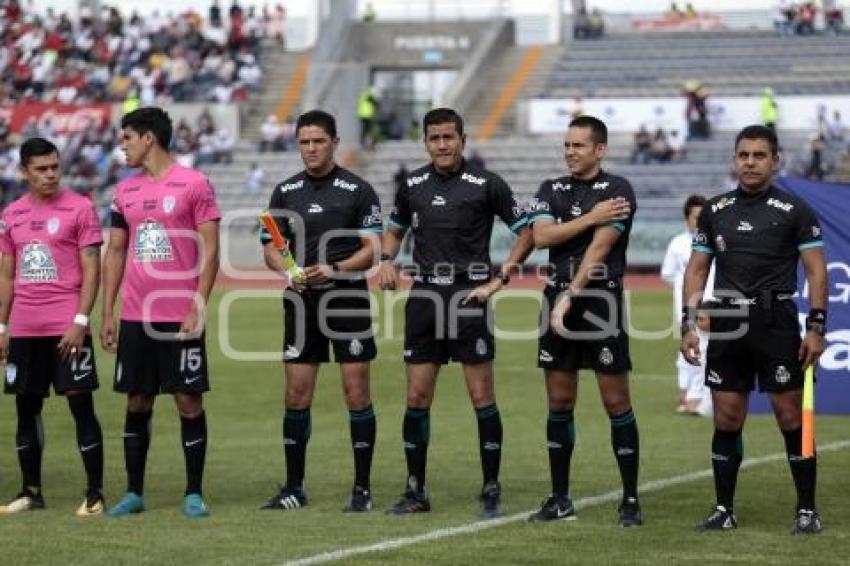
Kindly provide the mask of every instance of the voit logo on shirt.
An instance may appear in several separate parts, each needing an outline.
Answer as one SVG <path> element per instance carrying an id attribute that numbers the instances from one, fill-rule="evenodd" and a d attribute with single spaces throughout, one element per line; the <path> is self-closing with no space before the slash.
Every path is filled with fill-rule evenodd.
<path id="1" fill-rule="evenodd" d="M 163 225 L 151 219 L 148 219 L 138 225 L 134 245 L 134 256 L 136 261 L 145 262 L 150 262 L 169 261 L 173 259 L 172 245 Z"/>
<path id="2" fill-rule="evenodd" d="M 20 281 L 23 283 L 29 283 L 52 282 L 58 280 L 58 274 L 55 262 L 49 249 L 48 245 L 37 240 L 34 240 L 24 246 L 21 256 Z"/>

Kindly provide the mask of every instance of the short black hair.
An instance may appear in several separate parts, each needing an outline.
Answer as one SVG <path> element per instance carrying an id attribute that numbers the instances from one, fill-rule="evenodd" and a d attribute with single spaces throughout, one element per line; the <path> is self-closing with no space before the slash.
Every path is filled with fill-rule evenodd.
<path id="1" fill-rule="evenodd" d="M 584 128 L 589 128 L 591 131 L 591 137 L 596 144 L 608 144 L 608 132 L 607 127 L 603 121 L 595 117 L 587 115 L 581 115 L 571 120 L 568 127 L 571 128 L 575 127 Z"/>
<path id="2" fill-rule="evenodd" d="M 739 143 L 743 139 L 753 140 L 762 139 L 767 141 L 770 147 L 773 156 L 777 156 L 779 151 L 779 144 L 777 135 L 772 129 L 762 125 L 755 124 L 744 127 L 738 134 L 735 139 L 735 146 L 736 152 Z"/>
<path id="3" fill-rule="evenodd" d="M 423 119 L 423 135 L 427 134 L 427 130 L 428 126 L 449 123 L 454 123 L 458 134 L 464 136 L 464 127 L 462 117 L 454 110 L 450 108 L 435 108 L 426 113 Z"/>
<path id="4" fill-rule="evenodd" d="M 683 207 L 683 213 L 685 218 L 688 218 L 692 209 L 698 207 L 703 207 L 707 201 L 707 200 L 703 195 L 694 194 L 687 197 Z"/>
<path id="5" fill-rule="evenodd" d="M 121 128 L 130 128 L 140 135 L 150 132 L 156 139 L 161 148 L 168 150 L 171 141 L 173 129 L 171 118 L 165 111 L 158 107 L 143 107 L 132 111 L 124 115 L 121 120 Z"/>
<path id="6" fill-rule="evenodd" d="M 49 155 L 55 153 L 58 157 L 59 151 L 55 144 L 46 139 L 39 137 L 28 138 L 19 148 L 20 166 L 25 169 L 33 157 Z"/>
<path id="7" fill-rule="evenodd" d="M 299 116 L 296 122 L 296 129 L 295 127 L 296 136 L 302 127 L 309 126 L 317 126 L 321 128 L 332 138 L 337 138 L 336 120 L 332 114 L 321 110 L 315 109 L 304 113 Z"/>

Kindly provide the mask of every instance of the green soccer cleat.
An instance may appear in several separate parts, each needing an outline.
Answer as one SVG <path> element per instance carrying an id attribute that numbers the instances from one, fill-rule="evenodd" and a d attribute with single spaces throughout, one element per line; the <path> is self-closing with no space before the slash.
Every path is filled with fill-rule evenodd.
<path id="1" fill-rule="evenodd" d="M 196 493 L 190 493 L 185 496 L 184 500 L 183 511 L 184 515 L 190 518 L 203 518 L 209 516 L 209 511 L 200 494 Z"/>
<path id="2" fill-rule="evenodd" d="M 144 511 L 144 501 L 142 496 L 133 492 L 127 492 L 117 504 L 106 512 L 107 517 L 117 518 L 133 514 L 137 514 Z"/>

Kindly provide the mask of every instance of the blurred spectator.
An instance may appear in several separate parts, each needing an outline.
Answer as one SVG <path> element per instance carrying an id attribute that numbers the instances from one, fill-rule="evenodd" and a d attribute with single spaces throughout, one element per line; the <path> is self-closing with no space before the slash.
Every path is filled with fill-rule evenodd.
<path id="1" fill-rule="evenodd" d="M 685 18 L 688 19 L 695 19 L 699 16 L 698 15 L 692 3 L 688 2 L 686 5 L 685 10 Z"/>
<path id="2" fill-rule="evenodd" d="M 650 157 L 650 150 L 652 143 L 652 138 L 645 125 L 642 124 L 639 129 L 634 135 L 634 143 L 632 152 L 630 162 L 634 164 L 639 162 L 645 164 L 649 163 Z"/>
<path id="3" fill-rule="evenodd" d="M 804 174 L 805 178 L 822 181 L 825 173 L 824 158 L 825 141 L 823 136 L 819 134 L 812 138 L 810 149 L 810 159 L 808 168 Z"/>
<path id="4" fill-rule="evenodd" d="M 774 6 L 773 24 L 775 29 L 783 35 L 793 35 L 795 26 L 794 22 L 795 18 L 795 9 L 790 0 L 778 0 Z"/>
<path id="5" fill-rule="evenodd" d="M 684 86 L 683 93 L 686 98 L 686 117 L 688 124 L 687 139 L 706 139 L 710 137 L 710 125 L 708 121 L 708 90 L 706 86 L 698 81 L 687 81 Z"/>
<path id="6" fill-rule="evenodd" d="M 799 7 L 796 13 L 795 25 L 796 23 L 795 32 L 799 35 L 809 35 L 815 33 L 814 24 L 817 10 L 813 2 L 804 2 Z"/>
<path id="7" fill-rule="evenodd" d="M 845 126 L 842 120 L 840 110 L 834 110 L 832 119 L 829 123 L 827 129 L 828 138 L 829 140 L 841 143 L 845 141 Z"/>
<path id="8" fill-rule="evenodd" d="M 666 135 L 662 128 L 658 128 L 652 138 L 649 152 L 650 158 L 662 163 L 669 161 L 671 157 L 671 150 L 668 144 Z"/>
<path id="9" fill-rule="evenodd" d="M 374 149 L 376 143 L 375 122 L 380 106 L 377 96 L 373 87 L 369 87 L 362 91 L 357 100 L 357 115 L 361 125 L 360 132 L 360 144 L 363 149 Z"/>
<path id="10" fill-rule="evenodd" d="M 683 19 L 684 15 L 682 11 L 679 8 L 676 2 L 672 2 L 669 9 L 665 14 L 667 19 L 677 21 Z"/>
<path id="11" fill-rule="evenodd" d="M 468 160 L 469 163 L 474 166 L 483 169 L 485 166 L 485 161 L 484 159 L 477 149 L 473 149 L 472 153 Z"/>
<path id="12" fill-rule="evenodd" d="M 254 194 L 262 191 L 265 173 L 258 163 L 253 162 L 249 170 L 246 175 L 244 187 L 247 194 Z"/>
<path id="13" fill-rule="evenodd" d="M 842 33 L 844 28 L 844 20 L 843 11 L 840 7 L 833 5 L 832 7 L 826 10 L 824 15 L 826 28 L 827 30 L 835 35 Z"/>
<path id="14" fill-rule="evenodd" d="M 574 39 L 590 39 L 603 37 L 604 32 L 604 19 L 599 9 L 595 8 L 588 14 L 585 7 L 581 7 L 576 13 L 574 17 L 573 32 Z"/>
<path id="15" fill-rule="evenodd" d="M 274 13 L 269 15 L 267 26 L 267 36 L 276 41 L 281 48 L 285 48 L 286 44 L 285 35 L 285 29 L 286 11 L 282 4 L 279 3 L 275 5 Z M 266 11 L 268 6 L 263 6 L 264 14 Z"/>
<path id="16" fill-rule="evenodd" d="M 679 130 L 673 129 L 667 134 L 667 142 L 670 152 L 670 159 L 674 161 L 681 161 L 685 160 L 686 156 L 685 142 Z"/>
<path id="17" fill-rule="evenodd" d="M 768 87 L 763 90 L 761 101 L 762 120 L 765 126 L 766 126 L 775 132 L 778 119 L 778 105 L 776 101 L 773 89 Z"/>
<path id="18" fill-rule="evenodd" d="M 375 20 L 377 16 L 374 6 L 371 2 L 367 2 L 363 14 L 363 22 L 371 22 Z"/>
<path id="19" fill-rule="evenodd" d="M 210 6 L 208 13 L 208 19 L 211 26 L 217 28 L 221 27 L 222 25 L 221 9 L 218 0 L 213 0 Z"/>
<path id="20" fill-rule="evenodd" d="M 215 163 L 231 164 L 233 161 L 233 151 L 235 144 L 235 138 L 227 128 L 222 127 L 216 130 L 213 141 L 214 155 L 214 159 Z"/>
<path id="21" fill-rule="evenodd" d="M 274 151 L 285 151 L 286 147 L 281 126 L 276 115 L 270 114 L 260 128 L 261 138 L 258 148 L 259 152 Z"/>

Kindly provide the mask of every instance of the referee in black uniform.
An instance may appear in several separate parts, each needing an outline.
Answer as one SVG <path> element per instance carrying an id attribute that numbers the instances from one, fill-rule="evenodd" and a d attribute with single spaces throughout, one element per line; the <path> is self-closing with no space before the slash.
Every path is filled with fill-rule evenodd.
<path id="1" fill-rule="evenodd" d="M 423 120 L 424 141 L 432 163 L 407 174 L 405 183 L 397 193 L 395 206 L 382 242 L 380 281 L 383 289 L 395 289 L 398 275 L 392 262 L 398 252 L 405 231 L 411 229 L 413 237 L 414 284 L 405 309 L 404 358 L 407 370 L 407 408 L 404 418 L 403 433 L 408 475 L 407 487 L 400 501 L 387 512 L 394 515 L 430 511 L 430 503 L 425 490 L 425 474 L 430 423 L 429 414 L 440 366 L 452 360 L 461 362 L 469 395 L 477 416 L 480 453 L 484 484 L 480 496 L 482 517 L 489 518 L 500 514 L 500 488 L 498 476 L 501 457 L 502 425 L 495 398 L 493 375 L 494 339 L 488 320 L 492 315 L 487 304 L 489 297 L 508 282 L 510 271 L 528 256 L 532 243 L 524 212 L 518 205 L 509 186 L 496 174 L 467 162 L 462 158 L 465 141 L 462 118 L 452 109 L 438 108 L 427 113 Z M 496 274 L 491 272 L 489 248 L 494 216 L 499 216 L 518 236 L 501 271 Z"/>
<path id="2" fill-rule="evenodd" d="M 539 340 L 538 366 L 544 370 L 549 411 L 546 428 L 552 486 L 552 493 L 529 519 L 536 521 L 567 520 L 575 517 L 575 509 L 569 496 L 569 473 L 575 437 L 573 414 L 578 388 L 578 369 L 594 369 L 604 406 L 610 420 L 612 445 L 623 483 L 623 497 L 618 511 L 620 526 L 642 525 L 637 489 L 639 454 L 638 430 L 630 399 L 628 373 L 631 369 L 628 338 L 626 334 L 622 279 L 626 262 L 625 255 L 636 205 L 634 193 L 628 180 L 602 170 L 602 162 L 607 152 L 607 126 L 593 116 L 581 116 L 570 121 L 563 148 L 570 175 L 544 182 L 528 209 L 536 247 L 547 247 L 555 272 L 544 290 L 544 303 L 541 317 L 546 327 Z"/>
<path id="3" fill-rule="evenodd" d="M 698 219 L 692 253 L 685 275 L 681 353 L 690 363 L 699 364 L 699 341 L 695 329 L 695 310 L 700 301 L 712 259 L 716 274 L 713 295 L 720 301 L 712 313 L 706 368 L 706 385 L 712 390 L 715 429 L 711 447 L 717 505 L 698 530 L 724 530 L 737 528 L 733 505 L 737 474 L 742 458 L 742 429 L 746 418 L 749 394 L 757 381 L 760 390 L 768 393 L 783 437 L 797 494 L 797 510 L 792 534 L 812 534 L 822 531 L 821 520 L 815 508 L 816 459 L 801 457 L 802 403 L 803 371 L 823 353 L 826 321 L 827 279 L 820 225 L 806 202 L 773 186 L 771 180 L 778 163 L 778 140 L 773 130 L 755 124 L 742 129 L 736 137 L 734 157 L 738 188 L 708 201 Z M 801 340 L 797 309 L 792 297 L 796 288 L 797 261 L 802 260 L 809 287 L 810 310 L 805 325 L 805 335 Z"/>
<path id="4" fill-rule="evenodd" d="M 304 484 L 306 448 L 311 432 L 310 408 L 320 364 L 329 361 L 329 345 L 333 347 L 335 359 L 339 366 L 350 417 L 350 426 L 355 472 L 352 494 L 343 511 L 362 512 L 371 510 L 370 472 L 376 432 L 376 421 L 370 398 L 369 381 L 370 362 L 377 354 L 371 327 L 370 298 L 364 273 L 375 263 L 382 226 L 381 212 L 377 195 L 369 183 L 336 164 L 334 154 L 339 142 L 334 117 L 324 111 L 314 110 L 301 115 L 296 122 L 296 139 L 306 170 L 276 185 L 268 205 L 294 251 L 303 245 L 305 282 L 284 290 L 284 329 L 285 409 L 283 431 L 287 478 L 281 490 L 262 507 L 268 509 L 294 509 L 308 504 Z M 264 230 L 261 234 L 266 264 L 273 271 L 284 272 L 280 255 L 271 242 L 270 236 Z"/>

